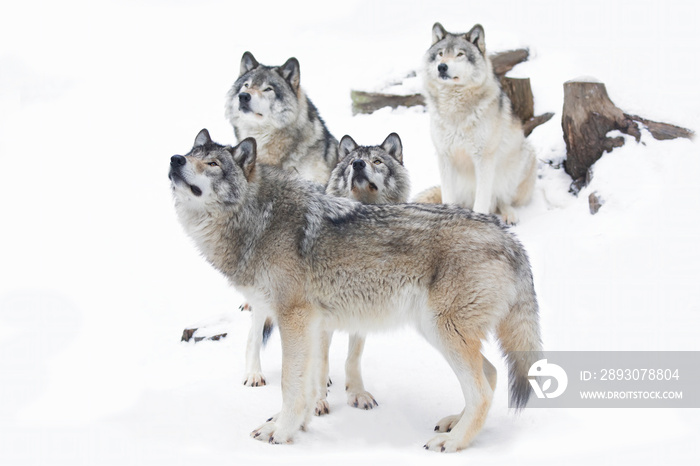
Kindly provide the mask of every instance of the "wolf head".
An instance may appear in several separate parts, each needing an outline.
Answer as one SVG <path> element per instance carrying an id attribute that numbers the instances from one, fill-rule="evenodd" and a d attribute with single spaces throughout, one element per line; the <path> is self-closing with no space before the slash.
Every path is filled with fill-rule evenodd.
<path id="1" fill-rule="evenodd" d="M 271 126 L 277 128 L 282 128 L 292 123 L 298 112 L 299 102 L 301 93 L 300 86 L 300 66 L 297 58 L 290 58 L 281 66 L 266 66 L 259 63 L 250 52 L 245 52 L 241 60 L 239 76 L 228 93 L 226 101 L 226 115 L 232 125 L 236 128 L 243 126 L 252 127 L 260 127 Z"/>
<path id="2" fill-rule="evenodd" d="M 248 184 L 255 172 L 256 152 L 256 141 L 249 137 L 235 147 L 223 146 L 212 141 L 207 130 L 203 128 L 196 138 L 192 150 L 186 155 L 172 155 L 169 174 L 177 208 L 188 209 L 192 211 L 206 211 L 214 209 L 220 209 L 224 206 L 235 206 L 240 204 Z"/>
<path id="3" fill-rule="evenodd" d="M 424 66 L 427 79 L 445 86 L 456 86 L 477 87 L 484 83 L 492 72 L 489 61 L 486 55 L 483 26 L 477 24 L 467 33 L 448 33 L 440 23 L 435 23 L 432 30 L 432 45 L 428 50 L 424 59 Z"/>
<path id="4" fill-rule="evenodd" d="M 367 204 L 399 203 L 407 201 L 410 188 L 408 172 L 403 165 L 402 146 L 401 140 L 396 133 L 391 133 L 380 146 L 359 146 L 348 134 L 342 138 L 338 147 L 338 157 L 340 161 L 332 173 L 326 192 L 335 196 L 351 198 Z"/>

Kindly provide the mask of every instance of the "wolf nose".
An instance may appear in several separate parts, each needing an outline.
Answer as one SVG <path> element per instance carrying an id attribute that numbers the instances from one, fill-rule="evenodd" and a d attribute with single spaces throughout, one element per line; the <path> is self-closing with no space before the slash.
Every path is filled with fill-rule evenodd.
<path id="1" fill-rule="evenodd" d="M 448 65 L 444 63 L 442 63 L 438 65 L 438 71 L 441 73 L 446 73 L 448 69 Z"/>
<path id="2" fill-rule="evenodd" d="M 248 93 L 243 92 L 245 93 L 239 93 L 239 101 L 242 103 L 247 103 L 251 101 L 251 95 Z"/>
<path id="3" fill-rule="evenodd" d="M 365 168 L 366 164 L 363 160 L 359 159 L 358 159 L 354 161 L 353 162 L 352 164 L 353 170 L 357 171 L 361 170 Z"/>
<path id="4" fill-rule="evenodd" d="M 184 156 L 178 155 L 173 155 L 171 158 L 171 166 L 176 167 L 181 166 L 186 164 L 186 160 Z"/>

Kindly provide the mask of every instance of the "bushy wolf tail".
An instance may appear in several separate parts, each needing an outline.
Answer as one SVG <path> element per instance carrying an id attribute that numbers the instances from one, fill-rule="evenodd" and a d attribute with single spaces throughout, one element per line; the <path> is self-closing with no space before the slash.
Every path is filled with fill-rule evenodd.
<path id="1" fill-rule="evenodd" d="M 532 391 L 528 378 L 529 369 L 534 363 L 542 358 L 541 353 L 542 349 L 539 326 L 538 307 L 533 285 L 530 278 L 528 291 L 520 294 L 518 302 L 511 307 L 510 311 L 497 328 L 497 335 L 501 348 L 504 353 L 509 369 L 510 399 L 510 406 L 518 410 L 524 408 L 528 401 Z"/>

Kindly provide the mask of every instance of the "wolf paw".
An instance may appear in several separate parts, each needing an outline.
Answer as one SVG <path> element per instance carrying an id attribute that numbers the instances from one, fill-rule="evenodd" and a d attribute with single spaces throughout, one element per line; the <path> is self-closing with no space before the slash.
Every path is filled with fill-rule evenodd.
<path id="1" fill-rule="evenodd" d="M 348 393 L 348 404 L 353 407 L 368 410 L 372 409 L 378 405 L 378 404 L 371 394 L 366 391 L 356 393 Z"/>
<path id="2" fill-rule="evenodd" d="M 329 414 L 330 409 L 329 406 L 327 399 L 321 399 L 323 400 L 318 400 L 315 408 L 314 412 L 316 416 L 321 416 L 325 414 Z"/>
<path id="3" fill-rule="evenodd" d="M 434 429 L 436 432 L 440 432 L 442 433 L 451 431 L 457 423 L 461 417 L 461 414 L 454 415 L 448 416 L 440 420 L 436 425 Z"/>
<path id="4" fill-rule="evenodd" d="M 424 449 L 432 451 L 450 453 L 458 451 L 464 448 L 467 445 L 462 445 L 455 439 L 453 435 L 447 433 L 443 433 L 434 437 L 425 444 Z"/>
<path id="5" fill-rule="evenodd" d="M 253 387 L 266 386 L 266 381 L 262 373 L 248 373 L 243 383 L 246 386 Z"/>
<path id="6" fill-rule="evenodd" d="M 293 443 L 292 434 L 286 434 L 280 431 L 277 427 L 276 422 L 272 421 L 268 421 L 259 427 L 250 434 L 254 439 L 272 444 L 289 444 Z"/>
<path id="7" fill-rule="evenodd" d="M 508 207 L 500 206 L 499 204 L 499 212 L 502 219 L 505 224 L 510 225 L 516 225 L 519 219 L 515 209 L 509 206 Z"/>
<path id="8" fill-rule="evenodd" d="M 240 305 L 239 308 L 240 311 L 252 311 L 252 306 L 248 303 L 247 302 Z"/>

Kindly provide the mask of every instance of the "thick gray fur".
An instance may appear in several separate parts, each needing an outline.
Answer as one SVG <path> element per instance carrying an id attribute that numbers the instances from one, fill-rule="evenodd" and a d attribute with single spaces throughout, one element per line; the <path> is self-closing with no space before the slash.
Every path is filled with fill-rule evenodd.
<path id="1" fill-rule="evenodd" d="M 283 405 L 278 416 L 252 432 L 254 439 L 287 444 L 302 425 L 309 423 L 317 393 L 316 377 L 322 332 L 337 329 L 365 333 L 412 323 L 421 334 L 443 354 L 461 383 L 466 405 L 449 432 L 441 432 L 424 446 L 435 451 L 456 451 L 466 447 L 483 426 L 493 395 L 482 369 L 481 342 L 493 331 L 510 365 L 514 401 L 521 407 L 531 395 L 526 373 L 541 349 L 537 304 L 528 257 L 522 246 L 498 218 L 447 205 L 393 204 L 369 205 L 320 193 L 315 186 L 276 168 L 256 163 L 256 143 L 248 138 L 235 147 L 224 147 L 206 139 L 202 145 L 195 146 L 186 156 L 172 156 L 170 173 L 178 218 L 206 259 L 255 305 L 266 306 L 274 311 L 282 339 L 283 359 L 282 377 Z M 529 350 L 533 356 L 527 360 L 515 360 L 512 354 Z"/>

